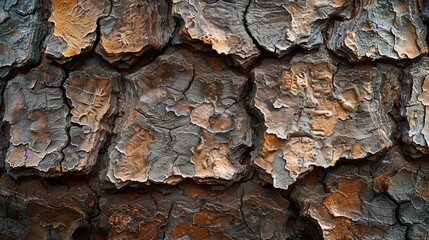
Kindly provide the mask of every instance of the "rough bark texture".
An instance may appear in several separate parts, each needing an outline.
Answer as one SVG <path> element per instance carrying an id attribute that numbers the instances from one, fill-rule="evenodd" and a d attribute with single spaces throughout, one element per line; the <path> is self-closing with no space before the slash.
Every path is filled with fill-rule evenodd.
<path id="1" fill-rule="evenodd" d="M 74 56 L 81 54 L 83 51 L 90 50 L 93 46 L 97 36 L 96 30 L 97 28 L 97 22 L 100 18 L 104 17 L 109 13 L 111 6 L 109 0 L 85 0 L 81 1 L 75 0 L 54 0 L 52 3 L 52 10 L 49 22 L 53 24 L 53 28 L 49 36 L 46 41 L 46 54 L 51 56 L 60 60 L 67 60 Z"/>
<path id="2" fill-rule="evenodd" d="M 189 41 L 201 41 L 206 44 L 208 44 L 219 54 L 231 55 L 236 63 L 245 68 L 247 67 L 259 56 L 260 52 L 246 30 L 244 15 L 247 9 L 250 0 L 238 1 L 210 1 L 188 0 L 182 0 L 178 1 L 173 1 L 173 11 L 175 15 L 181 19 L 181 24 L 180 33 L 182 37 Z"/>
<path id="3" fill-rule="evenodd" d="M 366 59 L 374 60 L 384 58 L 399 60 L 404 59 L 412 59 L 428 51 L 426 40 L 426 28 L 423 24 L 416 7 L 417 1 L 411 0 L 407 1 L 397 0 L 380 0 L 376 1 L 366 0 L 357 0 L 355 3 L 355 16 L 351 19 L 343 21 L 335 21 L 332 27 L 328 31 L 328 47 L 341 56 L 343 56 L 351 61 L 358 61 Z"/>
<path id="4" fill-rule="evenodd" d="M 424 0 L 321 0 L 248 0 L 244 1 L 232 0 L 0 0 L 0 239 L 353 239 L 429 239 L 429 231 L 429 69 L 427 26 L 429 22 L 429 2 Z"/>
<path id="5" fill-rule="evenodd" d="M 66 104 L 64 93 L 61 88 L 61 84 L 65 77 L 65 72 L 59 68 L 52 65 L 44 60 L 41 65 L 24 75 L 20 74 L 13 79 L 9 81 L 4 92 L 5 106 L 5 115 L 3 120 L 9 125 L 10 146 L 5 160 L 8 167 L 11 171 L 21 169 L 15 174 L 22 175 L 26 171 L 44 173 L 59 172 L 61 163 L 63 159 L 61 151 L 67 144 L 68 139 L 67 130 L 69 124 L 69 109 Z"/>
<path id="6" fill-rule="evenodd" d="M 252 131 L 250 127 L 250 117 L 243 106 L 242 95 L 247 79 L 241 74 L 237 74 L 227 68 L 216 55 L 208 59 L 184 49 L 168 49 L 165 53 L 150 64 L 129 75 L 125 80 L 126 88 L 125 105 L 120 107 L 124 111 L 123 117 L 117 118 L 114 132 L 118 134 L 109 150 L 110 161 L 107 176 L 109 180 L 119 186 L 128 181 L 142 182 L 173 183 L 177 182 L 184 178 L 192 178 L 207 182 L 218 180 L 226 180 L 230 183 L 236 180 L 246 172 L 247 166 L 243 164 L 243 154 L 252 143 Z"/>
<path id="7" fill-rule="evenodd" d="M 14 67 L 22 67 L 28 64 L 37 62 L 41 54 L 39 48 L 43 37 L 46 31 L 46 10 L 43 6 L 43 2 L 19 0 L 20 1 L 2 0 L 0 3 L 0 30 L 0 78 L 5 77 Z"/>
<path id="8" fill-rule="evenodd" d="M 429 116 L 426 116 L 429 105 L 429 98 L 428 94 L 429 88 L 429 59 L 425 57 L 413 64 L 406 69 L 405 70 L 403 102 L 403 111 L 402 115 L 407 119 L 403 135 L 406 142 L 410 144 L 410 153 L 417 154 L 419 152 L 427 154 L 429 153 Z"/>
<path id="9" fill-rule="evenodd" d="M 290 52 L 297 46 L 309 49 L 314 48 L 323 43 L 323 38 L 322 31 L 325 29 L 329 19 L 338 18 L 350 17 L 353 1 L 343 0 L 305 0 L 301 1 L 287 0 L 252 0 L 246 15 L 246 24 L 250 32 L 260 46 L 277 55 L 282 56 Z"/>
<path id="10" fill-rule="evenodd" d="M 104 59 L 118 66 L 122 64 L 132 64 L 143 54 L 151 50 L 158 50 L 167 44 L 174 29 L 174 22 L 171 16 L 167 1 L 131 0 L 114 0 L 110 15 L 100 20 L 100 33 L 101 31 L 100 41 L 97 47 L 96 51 L 102 55 Z"/>
<path id="11" fill-rule="evenodd" d="M 427 194 L 428 188 L 428 175 L 429 165 L 427 161 L 422 162 L 416 161 L 412 163 L 405 161 L 399 150 L 395 148 L 390 151 L 378 162 L 369 162 L 357 165 L 344 165 L 327 171 L 322 178 L 309 184 L 298 186 L 292 191 L 291 198 L 301 206 L 300 211 L 302 215 L 310 218 L 317 223 L 322 231 L 323 237 L 327 239 L 337 239 L 347 236 L 353 239 L 424 239 L 428 237 L 428 224 L 429 198 Z"/>
<path id="12" fill-rule="evenodd" d="M 255 85 L 255 96 L 253 100 L 253 106 L 264 119 L 264 133 L 261 141 L 262 149 L 255 158 L 255 164 L 271 175 L 274 187 L 286 189 L 303 173 L 315 166 L 327 167 L 332 166 L 341 158 L 354 159 L 360 159 L 384 150 L 392 145 L 391 138 L 394 123 L 390 120 L 388 115 L 391 110 L 398 94 L 399 85 L 398 78 L 398 70 L 391 66 L 380 64 L 351 67 L 337 64 L 335 60 L 329 57 L 328 53 L 323 50 L 306 54 L 299 54 L 288 60 L 265 61 L 252 72 Z"/>
<path id="13" fill-rule="evenodd" d="M 64 159 L 61 165 L 63 172 L 89 172 L 91 168 L 95 165 L 98 153 L 108 130 L 107 119 L 116 112 L 117 96 L 119 89 L 120 74 L 113 71 L 100 63 L 94 62 L 90 62 L 81 69 L 70 72 L 69 76 L 64 83 L 65 94 L 71 108 L 70 113 L 70 119 L 69 134 L 70 140 L 66 148 L 63 149 Z"/>

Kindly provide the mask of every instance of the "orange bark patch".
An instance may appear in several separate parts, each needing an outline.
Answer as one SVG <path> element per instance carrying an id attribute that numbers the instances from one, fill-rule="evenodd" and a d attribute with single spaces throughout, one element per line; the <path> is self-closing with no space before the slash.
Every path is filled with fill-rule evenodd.
<path id="1" fill-rule="evenodd" d="M 184 236 L 188 236 L 192 239 L 209 239 L 210 235 L 210 233 L 208 230 L 198 227 L 187 222 L 182 222 L 177 225 L 172 229 L 171 234 L 174 238 L 179 238 Z"/>
<path id="2" fill-rule="evenodd" d="M 366 184 L 361 180 L 356 180 L 354 181 L 346 181 L 338 183 L 338 190 L 325 198 L 324 203 L 328 209 L 330 213 L 337 217 L 345 217 L 350 219 L 357 220 L 362 216 L 362 202 L 360 198 L 360 192 L 366 188 Z"/>

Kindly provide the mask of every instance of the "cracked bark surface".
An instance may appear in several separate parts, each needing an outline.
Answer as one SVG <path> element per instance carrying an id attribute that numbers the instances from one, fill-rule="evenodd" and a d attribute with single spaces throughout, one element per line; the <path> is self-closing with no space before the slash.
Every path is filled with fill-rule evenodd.
<path id="1" fill-rule="evenodd" d="M 125 237 L 130 237 L 134 239 L 156 239 L 160 238 L 169 239 L 188 238 L 195 239 L 284 239 L 291 235 L 286 223 L 289 217 L 293 215 L 288 209 L 288 201 L 278 194 L 263 188 L 255 182 L 246 182 L 237 184 L 222 190 L 211 190 L 204 186 L 186 183 L 177 189 L 162 190 L 156 189 L 144 195 L 139 196 L 132 192 L 127 192 L 123 194 L 112 195 L 101 199 L 100 204 L 101 208 L 100 225 L 108 234 L 110 239 L 121 239 Z M 164 234 L 159 230 L 165 227 Z M 154 204 L 158 208 L 153 208 Z"/>
<path id="2" fill-rule="evenodd" d="M 378 64 L 374 66 L 358 66 L 352 67 L 338 64 L 335 59 L 330 58 L 327 51 L 323 50 L 307 54 L 298 54 L 291 59 L 264 62 L 251 73 L 255 84 L 255 94 L 251 104 L 264 120 L 264 132 L 261 142 L 262 148 L 255 158 L 255 164 L 269 174 L 272 179 L 274 187 L 286 189 L 299 177 L 314 166 L 328 167 L 334 165 L 340 158 L 359 159 L 386 149 L 392 145 L 391 138 L 394 123 L 389 119 L 388 115 L 398 94 L 398 69 L 388 65 Z"/>
<path id="3" fill-rule="evenodd" d="M 413 154 L 417 155 L 420 153 L 429 153 L 428 145 L 429 139 L 429 127 L 427 123 L 429 121 L 426 116 L 429 103 L 426 99 L 428 99 L 427 93 L 429 81 L 429 59 L 425 57 L 413 64 L 406 69 L 406 73 L 404 77 L 404 89 L 402 113 L 407 119 L 407 127 L 403 133 L 404 141 L 410 144 L 410 148 L 408 150 Z"/>
<path id="4" fill-rule="evenodd" d="M 234 61 L 239 65 L 245 68 L 249 67 L 255 59 L 259 56 L 260 52 L 247 32 L 244 23 L 244 14 L 249 4 L 250 0 L 240 1 L 210 1 L 188 0 L 182 0 L 178 1 L 173 1 L 173 12 L 175 16 L 181 18 L 182 26 L 179 31 L 181 36 L 186 40 L 191 41 L 201 41 L 206 44 L 208 44 L 219 54 L 231 55 Z"/>
<path id="5" fill-rule="evenodd" d="M 22 67 L 29 64 L 36 63 L 40 56 L 39 46 L 46 31 L 46 9 L 42 6 L 43 1 L 36 0 L 28 1 L 23 0 L 15 1 L 11 1 L 1 0 L 0 5 L 0 78 L 7 76 L 11 70 L 17 67 Z"/>
<path id="6" fill-rule="evenodd" d="M 134 63 L 139 56 L 151 50 L 158 50 L 167 44 L 174 29 L 174 23 L 168 7 L 168 2 L 163 0 L 157 2 L 144 0 L 116 0 L 112 2 L 112 9 L 108 17 L 100 19 L 100 30 L 101 34 L 99 43 L 97 46 L 96 51 L 104 57 L 109 62 L 117 65 L 121 62 L 130 65 Z"/>
<path id="7" fill-rule="evenodd" d="M 4 95 L 6 108 L 3 120 L 10 126 L 9 137 L 10 144 L 5 161 L 10 170 L 22 169 L 15 174 L 19 175 L 24 174 L 27 170 L 32 173 L 35 170 L 45 174 L 60 172 L 60 164 L 63 158 L 61 151 L 66 145 L 68 140 L 66 133 L 66 129 L 69 122 L 68 118 L 69 110 L 65 103 L 64 94 L 60 87 L 65 77 L 65 72 L 61 69 L 52 65 L 46 60 L 39 66 L 33 69 L 27 74 L 23 75 L 21 74 L 8 82 Z"/>
<path id="8" fill-rule="evenodd" d="M 327 171 L 321 181 L 316 181 L 311 184 L 298 186 L 292 191 L 291 198 L 301 206 L 301 214 L 314 220 L 319 226 L 325 239 L 336 239 L 345 237 L 349 239 L 423 239 L 428 237 L 427 223 L 429 207 L 427 194 L 428 184 L 427 178 L 429 165 L 427 161 L 408 163 L 397 147 L 390 151 L 378 162 L 369 162 L 358 165 L 344 165 Z"/>
<path id="9" fill-rule="evenodd" d="M 100 148 L 103 143 L 107 131 L 109 131 L 107 122 L 108 118 L 116 112 L 117 95 L 119 91 L 120 74 L 97 62 L 90 62 L 81 70 L 71 72 L 66 80 L 64 84 L 66 98 L 71 103 L 69 136 L 70 140 L 66 148 L 63 149 L 64 159 L 61 164 L 62 172 L 89 172 L 95 164 Z"/>
<path id="10" fill-rule="evenodd" d="M 422 0 L 334 1 L 292 0 L 165 0 L 159 1 L 137 0 L 0 0 L 0 239 L 429 239 L 429 154 L 427 122 L 429 79 L 428 36 L 429 2 Z"/>
<path id="11" fill-rule="evenodd" d="M 329 41 L 327 46 L 336 53 L 352 61 L 358 61 L 366 59 L 374 60 L 384 58 L 399 60 L 406 59 L 412 59 L 428 52 L 427 44 L 425 40 L 427 28 L 419 17 L 419 13 L 416 0 L 384 0 L 376 1 L 360 0 L 356 2 L 355 11 L 355 15 L 352 19 L 343 21 L 335 21 L 332 28 L 329 29 L 328 34 Z"/>
<path id="12" fill-rule="evenodd" d="M 209 182 L 225 180 L 229 183 L 239 180 L 240 176 L 246 173 L 247 166 L 242 164 L 243 158 L 242 153 L 246 151 L 252 143 L 252 131 L 250 127 L 250 118 L 245 110 L 241 99 L 247 79 L 242 75 L 229 70 L 219 58 L 211 56 L 207 59 L 186 49 L 170 49 L 152 63 L 129 75 L 125 81 L 126 86 L 123 110 L 123 117 L 116 119 L 115 132 L 117 136 L 109 150 L 110 162 L 106 177 L 119 188 L 130 181 L 144 183 L 177 183 L 183 178 L 194 178 L 198 181 Z"/>
<path id="13" fill-rule="evenodd" d="M 46 41 L 46 54 L 51 56 L 60 60 L 65 60 L 89 50 L 93 47 L 97 36 L 96 32 L 97 22 L 101 17 L 106 17 L 109 13 L 111 6 L 110 2 L 107 0 L 85 0 L 81 1 L 77 0 L 54 0 L 52 3 L 52 10 L 51 15 L 48 21 L 53 24 L 53 28 L 51 31 L 49 36 Z"/>
<path id="14" fill-rule="evenodd" d="M 314 48 L 323 43 L 323 37 L 322 32 L 326 27 L 329 19 L 338 18 L 350 18 L 352 7 L 352 1 L 342 0 L 337 1 L 333 0 L 324 0 L 320 1 L 308 0 L 301 1 L 285 0 L 251 0 L 249 8 L 246 15 L 246 25 L 250 33 L 256 40 L 260 46 L 280 57 L 291 52 L 294 48 L 299 47 L 310 49 Z"/>

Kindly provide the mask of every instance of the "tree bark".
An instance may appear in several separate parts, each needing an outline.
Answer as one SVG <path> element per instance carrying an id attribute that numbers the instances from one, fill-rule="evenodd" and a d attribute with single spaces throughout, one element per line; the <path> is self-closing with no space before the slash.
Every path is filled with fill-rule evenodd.
<path id="1" fill-rule="evenodd" d="M 429 23 L 429 2 L 424 0 L 317 0 L 159 0 L 0 0 L 0 239 L 429 239 L 429 139 L 429 65 L 427 27 Z"/>

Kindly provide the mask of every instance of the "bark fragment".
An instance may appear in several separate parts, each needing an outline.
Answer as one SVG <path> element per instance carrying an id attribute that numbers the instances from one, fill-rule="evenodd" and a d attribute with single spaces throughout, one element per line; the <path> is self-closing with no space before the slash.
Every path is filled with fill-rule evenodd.
<path id="1" fill-rule="evenodd" d="M 100 63 L 93 63 L 81 70 L 71 72 L 64 85 L 66 97 L 70 100 L 72 109 L 70 110 L 71 126 L 69 130 L 70 140 L 69 144 L 63 151 L 65 158 L 61 164 L 63 172 L 89 172 L 96 162 L 97 156 L 108 129 L 107 120 L 112 114 L 116 112 L 116 107 L 118 88 L 120 77 L 118 73 L 104 66 Z"/>
<path id="2" fill-rule="evenodd" d="M 429 154 L 429 116 L 425 116 L 429 108 L 429 96 L 427 93 L 429 90 L 429 58 L 425 57 L 408 67 L 404 76 L 403 83 L 404 85 L 402 111 L 403 116 L 406 117 L 408 127 L 403 129 L 403 138 L 405 142 L 409 144 L 409 152 L 416 157 L 420 153 Z"/>
<path id="3" fill-rule="evenodd" d="M 318 183 L 308 184 L 299 186 L 294 189 L 291 196 L 294 201 L 300 205 L 302 215 L 317 222 L 321 229 L 325 239 L 336 239 L 340 238 L 351 239 L 424 239 L 428 237 L 427 225 L 429 221 L 429 202 L 428 187 L 429 182 L 427 176 L 429 169 L 428 161 L 408 163 L 397 146 L 396 147 L 391 150 L 378 162 L 368 162 L 357 165 L 344 165 L 334 169 L 328 170 L 323 180 Z"/>
<path id="4" fill-rule="evenodd" d="M 323 43 L 322 31 L 326 28 L 329 18 L 341 18 L 350 17 L 352 8 L 352 1 L 344 0 L 337 1 L 333 0 L 324 0 L 320 1 L 308 0 L 301 1 L 281 0 L 272 1 L 272 0 L 252 0 L 246 15 L 246 25 L 250 33 L 256 40 L 260 46 L 280 57 L 290 52 L 295 48 L 299 46 L 308 49 L 312 49 Z"/>
<path id="5" fill-rule="evenodd" d="M 329 170 L 322 183 L 317 183 L 313 185 L 304 185 L 296 187 L 291 196 L 294 201 L 298 203 L 301 210 L 301 214 L 317 222 L 322 231 L 324 239 L 336 239 L 340 238 L 351 239 L 404 239 L 407 227 L 400 225 L 395 218 L 396 204 L 388 197 L 382 193 L 374 191 L 373 181 L 371 173 L 373 169 L 367 164 L 361 167 L 356 166 L 344 165 L 336 169 Z M 386 177 L 381 180 L 386 182 Z M 378 173 L 383 174 L 380 170 Z M 390 169 L 383 169 L 386 171 Z"/>
<path id="6" fill-rule="evenodd" d="M 25 75 L 19 75 L 12 80 L 8 82 L 5 92 L 4 97 L 6 107 L 4 121 L 10 125 L 10 129 L 9 134 L 11 143 L 7 152 L 6 161 L 9 170 L 15 170 L 22 169 L 15 174 L 19 175 L 29 171 L 36 170 L 43 174 L 55 173 L 60 171 L 60 163 L 63 159 L 61 152 L 68 142 L 68 138 L 66 130 L 69 123 L 67 116 L 69 110 L 64 101 L 64 94 L 60 87 L 66 75 L 63 70 L 50 64 L 45 59 L 42 64 Z"/>
<path id="7" fill-rule="evenodd" d="M 338 67 L 324 49 L 316 53 L 299 54 L 292 58 L 290 62 L 286 59 L 282 61 L 266 61 L 252 71 L 255 88 L 255 95 L 252 101 L 253 106 L 264 120 L 264 132 L 261 149 L 254 159 L 255 164 L 269 174 L 275 187 L 285 189 L 304 173 L 314 166 L 320 166 L 324 167 L 333 166 L 339 158 L 358 159 L 381 151 L 391 146 L 392 123 L 388 116 L 397 95 L 398 70 L 393 67 L 385 65 L 351 67 L 342 65 Z"/>
<path id="8" fill-rule="evenodd" d="M 173 13 L 184 22 L 180 32 L 182 36 L 190 41 L 201 41 L 212 46 L 211 47 L 219 54 L 231 55 L 235 62 L 244 68 L 247 68 L 259 56 L 260 52 L 250 36 L 248 34 L 244 25 L 244 15 L 250 0 L 238 1 L 208 1 L 186 0 L 173 1 Z"/>
<path id="9" fill-rule="evenodd" d="M 162 183 L 175 183 L 184 178 L 192 178 L 207 182 L 226 180 L 230 182 L 238 180 L 246 171 L 246 166 L 241 163 L 243 157 L 242 153 L 251 145 L 252 132 L 250 128 L 250 119 L 241 101 L 241 95 L 247 80 L 244 76 L 235 73 L 230 70 L 216 57 L 210 57 L 201 61 L 201 56 L 184 49 L 171 49 L 151 64 L 140 69 L 126 78 L 126 95 L 124 101 L 124 116 L 117 119 L 115 130 L 117 138 L 110 149 L 110 162 L 107 178 L 119 188 L 130 181 L 145 183 L 153 182 Z M 144 147 L 139 147 L 142 142 Z"/>
<path id="10" fill-rule="evenodd" d="M 42 64 L 25 75 L 19 75 L 13 80 L 8 82 L 5 92 L 6 113 L 3 120 L 10 125 L 10 146 L 6 157 L 6 161 L 9 171 L 16 176 L 28 173 L 43 175 L 58 175 L 65 172 L 71 172 L 88 173 L 95 164 L 98 154 L 106 133 L 108 131 L 107 120 L 116 110 L 116 95 L 118 91 L 118 85 L 120 78 L 119 74 L 93 61 L 80 70 L 72 71 L 64 83 L 65 93 L 62 88 L 66 72 L 59 68 L 52 65 L 45 59 Z M 66 101 L 70 101 L 71 110 L 68 107 Z"/>
<path id="11" fill-rule="evenodd" d="M 28 0 L 10 1 L 1 0 L 0 5 L 0 78 L 5 77 L 13 68 L 20 67 L 37 62 L 40 56 L 40 52 L 39 47 L 46 30 L 46 21 L 42 1 L 36 0 L 26 1 Z"/>
<path id="12" fill-rule="evenodd" d="M 343 21 L 335 21 L 332 28 L 329 29 L 328 36 L 329 41 L 327 46 L 337 54 L 344 57 L 353 62 L 359 61 L 367 59 L 374 60 L 382 58 L 395 59 L 393 60 L 412 59 L 428 52 L 427 44 L 425 41 L 427 29 L 419 17 L 416 0 L 380 0 L 376 1 L 360 0 L 356 2 L 355 10 L 356 14 L 352 19 Z"/>
<path id="13" fill-rule="evenodd" d="M 90 50 L 93 46 L 97 36 L 96 30 L 97 28 L 97 21 L 101 18 L 107 16 L 111 7 L 109 0 L 85 0 L 81 1 L 75 0 L 57 0 L 52 2 L 52 12 L 49 21 L 54 24 L 46 43 L 46 53 L 55 58 L 61 60 L 67 60 L 86 51 Z"/>
<path id="14" fill-rule="evenodd" d="M 174 22 L 170 14 L 170 10 L 165 0 L 158 1 L 138 0 L 114 0 L 112 3 L 112 9 L 110 15 L 100 20 L 100 26 L 101 38 L 96 50 L 102 57 L 111 63 L 116 63 L 120 61 L 130 65 L 134 63 L 137 57 L 151 50 L 158 50 L 167 44 L 174 29 Z"/>
<path id="15" fill-rule="evenodd" d="M 409 162 L 405 161 L 403 156 L 396 148 L 392 151 L 377 164 L 373 171 L 375 191 L 382 191 L 392 199 L 397 204 L 397 221 L 402 225 L 407 226 L 407 239 L 423 239 L 429 236 L 428 228 L 429 224 L 429 180 L 428 176 L 429 170 L 429 164 L 426 160 Z"/>

